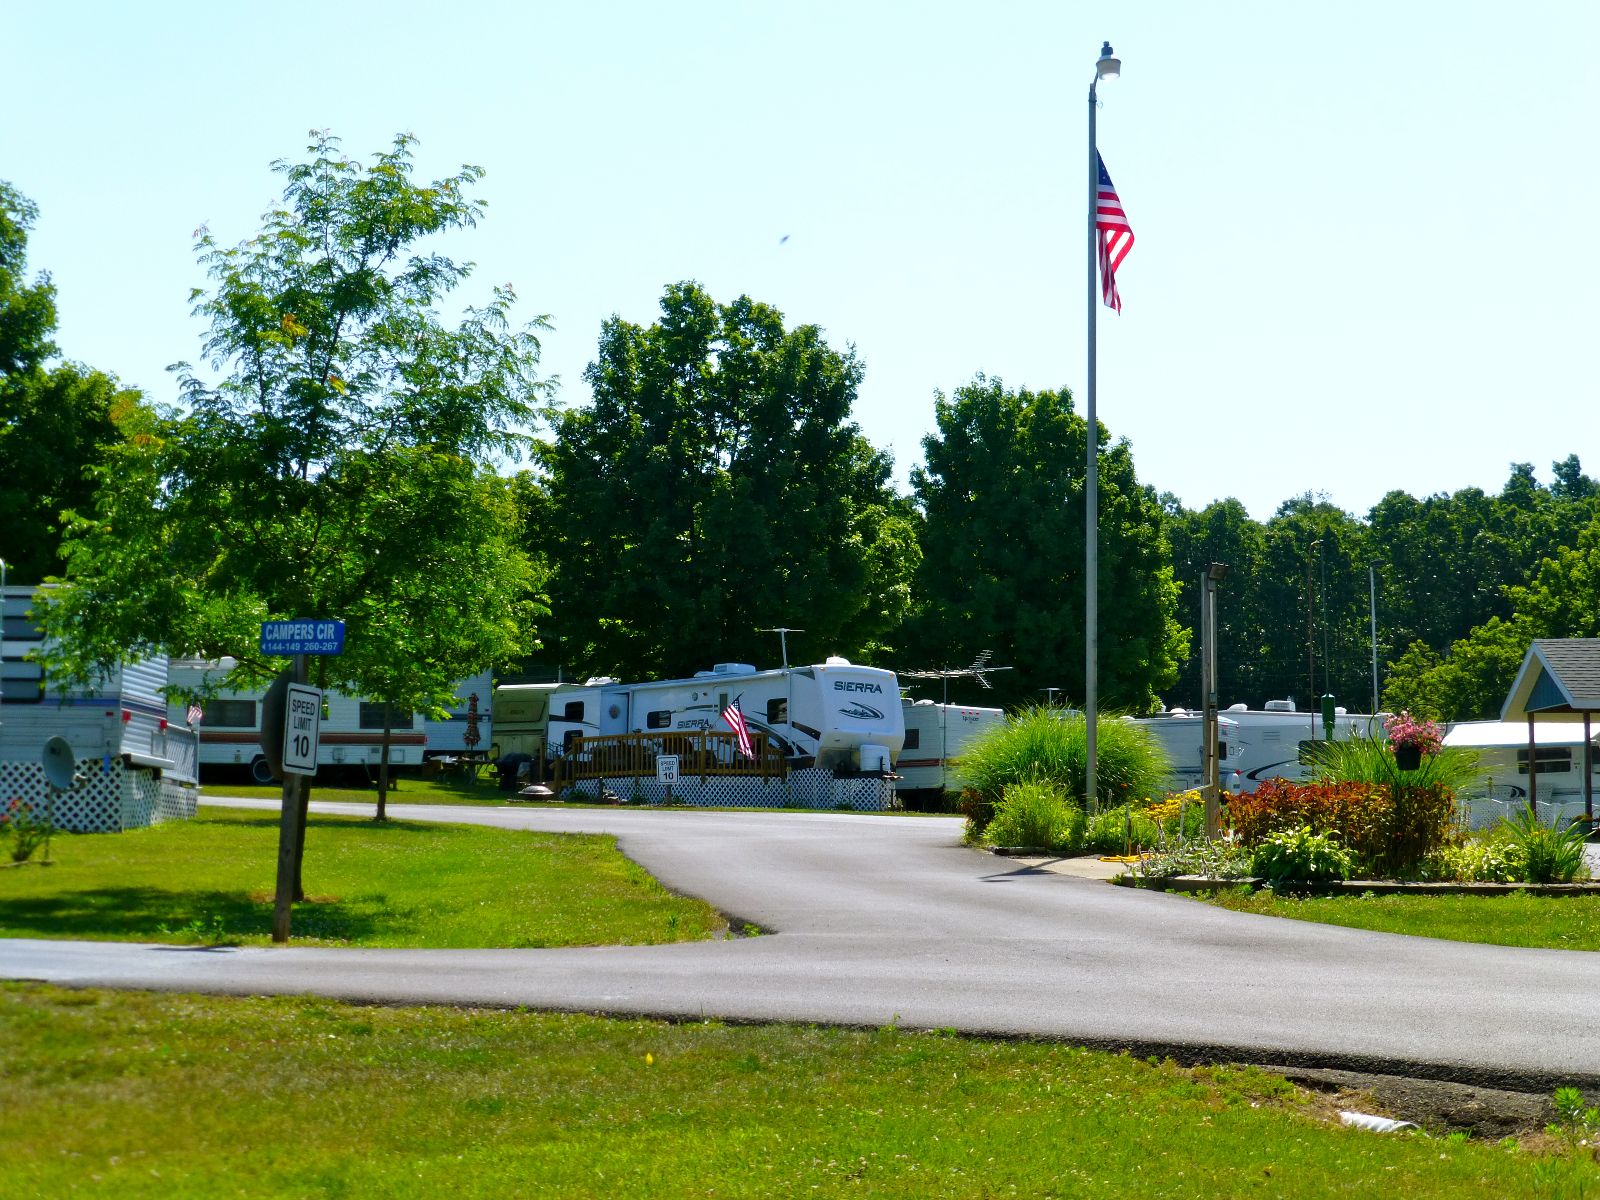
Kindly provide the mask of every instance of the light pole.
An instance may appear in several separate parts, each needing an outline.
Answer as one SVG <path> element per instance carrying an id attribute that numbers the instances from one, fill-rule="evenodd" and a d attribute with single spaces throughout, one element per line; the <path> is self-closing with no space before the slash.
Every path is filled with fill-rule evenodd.
<path id="1" fill-rule="evenodd" d="M 1202 683 L 1205 790 L 1204 808 L 1207 839 L 1215 839 L 1220 833 L 1220 775 L 1218 723 L 1216 600 L 1217 586 L 1228 575 L 1229 567 L 1225 564 L 1211 562 L 1202 578 L 1202 607 L 1201 626 L 1202 648 Z"/>
<path id="2" fill-rule="evenodd" d="M 1120 60 L 1115 57 L 1110 43 L 1104 41 L 1088 97 L 1087 287 L 1086 292 L 1087 328 L 1086 418 L 1087 434 L 1085 503 L 1085 631 L 1086 805 L 1091 813 L 1097 810 L 1098 613 L 1097 608 L 1098 566 L 1098 430 L 1096 406 L 1097 270 L 1097 223 L 1099 192 L 1099 161 L 1096 137 L 1097 86 L 1100 81 L 1120 76 Z"/>
<path id="3" fill-rule="evenodd" d="M 1375 570 L 1376 562 L 1369 562 L 1369 600 L 1371 648 L 1372 698 L 1371 713 L 1375 716 L 1379 710 L 1378 645 L 1377 640 Z"/>

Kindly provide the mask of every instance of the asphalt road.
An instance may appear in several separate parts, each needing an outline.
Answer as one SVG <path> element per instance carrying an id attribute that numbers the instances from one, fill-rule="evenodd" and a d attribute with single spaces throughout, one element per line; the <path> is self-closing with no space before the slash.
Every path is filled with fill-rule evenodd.
<path id="1" fill-rule="evenodd" d="M 856 815 L 392 806 L 395 815 L 530 829 L 615 833 L 624 852 L 674 890 L 703 897 L 742 924 L 757 923 L 772 935 L 652 947 L 463 951 L 195 948 L 90 942 L 0 941 L 0 977 L 80 985 L 235 993 L 309 993 L 366 1001 L 533 1007 L 618 1014 L 954 1029 L 990 1035 L 1033 1036 L 1191 1058 L 1339 1067 L 1536 1091 L 1566 1083 L 1600 1087 L 1600 954 L 1452 943 L 1231 913 L 1175 895 L 1145 892 L 1033 869 L 962 846 L 959 820 Z M 318 812 L 370 812 L 369 806 L 317 804 Z"/>

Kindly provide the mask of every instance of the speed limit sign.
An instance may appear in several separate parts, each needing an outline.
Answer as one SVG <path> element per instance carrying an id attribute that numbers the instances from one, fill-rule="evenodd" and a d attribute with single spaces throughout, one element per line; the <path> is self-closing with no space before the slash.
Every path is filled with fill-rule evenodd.
<path id="1" fill-rule="evenodd" d="M 299 684 L 292 684 L 288 687 L 284 725 L 283 770 L 287 773 L 303 775 L 316 775 L 317 766 L 322 694 L 319 689 Z"/>

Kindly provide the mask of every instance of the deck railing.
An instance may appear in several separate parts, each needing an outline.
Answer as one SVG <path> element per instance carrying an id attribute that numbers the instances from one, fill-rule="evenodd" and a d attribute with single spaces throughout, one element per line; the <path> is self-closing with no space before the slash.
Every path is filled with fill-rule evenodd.
<path id="1" fill-rule="evenodd" d="M 554 761 L 551 784 L 557 790 L 573 782 L 606 778 L 655 777 L 657 757 L 670 754 L 679 758 L 679 774 L 681 779 L 727 776 L 755 776 L 764 779 L 784 779 L 788 772 L 788 760 L 765 732 L 751 732 L 752 759 L 739 751 L 736 735 L 730 732 L 677 730 L 657 733 L 635 733 L 574 738 L 568 750 Z"/>

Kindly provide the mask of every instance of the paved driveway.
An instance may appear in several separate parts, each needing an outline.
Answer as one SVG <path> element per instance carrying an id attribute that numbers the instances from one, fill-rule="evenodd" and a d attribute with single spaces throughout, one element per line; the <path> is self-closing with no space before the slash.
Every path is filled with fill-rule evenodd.
<path id="1" fill-rule="evenodd" d="M 1600 954 L 1483 946 L 1394 936 L 1226 912 L 1191 900 L 1030 869 L 962 846 L 959 820 L 851 815 L 395 806 L 395 815 L 533 829 L 614 833 L 625 852 L 673 889 L 703 897 L 734 918 L 774 931 L 772 936 L 654 947 L 473 951 L 182 948 L 86 942 L 0 941 L 0 976 L 79 984 L 240 993 L 314 993 L 359 1000 L 519 1005 L 609 1013 L 945 1028 L 1264 1062 L 1339 1066 L 1539 1090 L 1564 1082 L 1600 1087 Z M 318 812 L 371 812 L 367 806 L 317 804 Z"/>

